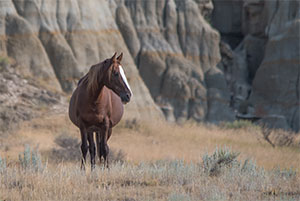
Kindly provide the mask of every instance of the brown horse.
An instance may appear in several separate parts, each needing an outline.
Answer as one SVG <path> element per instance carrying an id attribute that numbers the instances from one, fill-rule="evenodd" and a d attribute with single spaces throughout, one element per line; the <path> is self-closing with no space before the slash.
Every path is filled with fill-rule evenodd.
<path id="1" fill-rule="evenodd" d="M 95 165 L 95 159 L 96 151 L 93 133 L 96 133 L 97 152 L 101 163 L 103 156 L 104 162 L 108 168 L 108 162 L 107 157 L 109 149 L 107 142 L 111 135 L 113 127 L 120 121 L 123 114 L 123 104 L 129 103 L 132 93 L 120 62 L 121 62 L 123 54 L 116 58 L 116 53 L 109 59 L 107 59 L 102 62 L 92 66 L 87 74 L 80 79 L 77 87 L 73 93 L 70 101 L 69 110 L 69 116 L 71 121 L 80 129 L 82 142 L 81 146 L 82 156 L 82 161 L 81 168 L 85 169 L 86 156 L 89 148 L 89 150 L 91 161 L 91 168 L 94 169 Z"/>

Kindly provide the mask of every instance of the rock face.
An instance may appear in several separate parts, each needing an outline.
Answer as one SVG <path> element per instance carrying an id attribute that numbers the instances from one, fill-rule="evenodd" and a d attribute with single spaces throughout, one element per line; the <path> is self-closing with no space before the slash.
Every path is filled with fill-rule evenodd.
<path id="1" fill-rule="evenodd" d="M 45 88 L 53 88 L 58 91 L 72 92 L 77 80 L 88 70 L 90 66 L 112 56 L 114 52 L 124 52 L 123 65 L 134 94 L 132 101 L 127 107 L 125 115 L 127 118 L 148 119 L 154 118 L 158 119 L 162 118 L 162 113 L 154 103 L 147 88 L 138 73 L 135 63 L 131 56 L 135 52 L 129 52 L 116 23 L 110 11 L 108 2 L 104 0 L 67 0 L 61 1 L 41 0 L 6 0 L 0 2 L 0 55 L 12 57 L 21 67 L 23 73 L 35 77 L 36 80 L 41 80 Z"/>
<path id="2" fill-rule="evenodd" d="M 20 67 L 19 71 L 24 76 L 34 77 L 41 87 L 59 92 L 63 91 L 69 93 L 73 90 L 77 79 L 85 73 L 91 65 L 111 56 L 115 52 L 124 52 L 123 64 L 134 94 L 132 101 L 126 108 L 126 118 L 137 119 L 161 119 L 164 115 L 168 121 L 183 121 L 190 120 L 215 122 L 235 120 L 235 113 L 267 119 L 278 115 L 285 128 L 300 131 L 299 107 L 300 69 L 299 31 L 300 11 L 298 1 L 238 0 L 221 1 L 217 0 L 68 0 L 61 1 L 41 0 L 0 0 L 0 55 L 13 58 Z M 216 29 L 212 28 L 211 23 Z"/>
<path id="3" fill-rule="evenodd" d="M 225 83 L 223 73 L 217 70 L 216 66 L 219 62 L 221 58 L 219 48 L 220 36 L 205 20 L 204 15 L 211 13 L 213 8 L 211 1 L 200 1 L 188 0 L 184 1 L 174 0 L 154 0 L 150 1 L 138 0 L 131 0 L 119 1 L 111 1 L 111 9 L 124 39 L 137 64 L 140 74 L 143 79 L 156 103 L 160 106 L 168 120 L 184 121 L 188 119 L 192 119 L 198 121 L 210 120 L 216 122 L 235 119 L 233 114 L 229 107 L 230 95 Z M 223 115 L 215 116 L 217 111 L 222 111 Z M 211 77 L 206 80 L 205 77 L 206 72 Z M 213 79 L 213 81 L 208 83 L 205 81 Z M 219 72 L 222 76 L 217 76 Z M 225 84 L 220 88 L 221 84 Z"/>
<path id="4" fill-rule="evenodd" d="M 251 92 L 250 96 L 242 98 L 242 103 L 239 108 L 241 113 L 250 114 L 267 119 L 276 116 L 280 116 L 280 122 L 286 123 L 275 123 L 279 121 L 268 121 L 267 126 L 286 129 L 292 129 L 299 132 L 300 126 L 300 110 L 299 88 L 300 70 L 300 49 L 299 45 L 300 35 L 299 31 L 300 29 L 300 5 L 299 1 L 283 1 L 277 0 L 273 1 L 263 0 L 255 0 L 251 1 L 241 0 L 234 0 L 226 2 L 222 1 L 214 0 L 215 9 L 212 17 L 214 26 L 221 32 L 222 39 L 231 45 L 235 49 L 233 52 L 239 55 L 240 60 L 245 63 L 244 74 L 248 76 L 238 83 L 244 82 L 243 86 L 249 85 Z M 235 66 L 227 62 L 227 66 L 225 65 L 225 74 L 232 76 L 231 70 Z M 222 18 L 226 13 L 230 14 L 228 18 Z M 236 48 L 236 41 L 240 44 Z M 229 61 L 233 62 L 234 58 Z M 222 64 L 224 59 L 222 57 Z"/>
<path id="5" fill-rule="evenodd" d="M 40 86 L 38 81 L 33 77 L 28 77 L 28 75 L 24 75 L 22 67 L 15 64 L 10 66 L 8 60 L 2 59 L 0 62 L 0 101 L 1 105 L 0 110 L 0 137 L 4 135 L 17 128 L 18 128 L 18 122 L 23 121 L 29 120 L 33 118 L 41 115 L 45 115 L 45 111 L 47 111 L 47 115 L 57 113 L 66 112 L 67 105 L 66 104 L 64 98 L 62 98 L 60 93 L 45 89 Z"/>
<path id="6" fill-rule="evenodd" d="M 190 119 L 201 121 L 208 119 L 216 122 L 226 120 L 228 116 L 232 116 L 229 107 L 229 96 L 228 91 L 223 91 L 212 84 L 207 86 L 204 76 L 207 72 L 216 67 L 220 60 L 219 43 L 219 34 L 204 20 L 204 15 L 209 15 L 213 9 L 211 1 L 200 1 L 188 0 L 184 1 L 172 0 L 155 0 L 151 1 L 137 0 L 115 0 L 105 1 L 87 0 L 73 0 L 59 1 L 39 0 L 25 1 L 8 0 L 1 1 L 0 20 L 0 40 L 1 54 L 14 58 L 18 64 L 22 65 L 27 74 L 34 76 L 59 91 L 71 92 L 75 85 L 74 81 L 84 74 L 91 65 L 111 56 L 115 51 L 124 52 L 126 60 L 124 65 L 135 95 L 128 107 L 127 116 L 134 118 L 160 118 L 162 113 L 154 103 L 153 98 L 169 121 L 183 121 Z M 225 114 L 214 119 L 214 112 L 219 110 L 225 106 Z M 219 83 L 225 80 L 219 76 L 215 76 Z M 212 101 L 210 105 L 207 100 Z"/>
<path id="7" fill-rule="evenodd" d="M 299 106 L 300 108 L 299 99 L 299 94 L 300 90 L 299 86 L 300 72 L 300 49 L 299 45 L 295 45 L 299 41 L 300 31 L 300 18 L 291 22 L 280 32 L 276 35 L 270 38 L 267 44 L 264 59 L 257 71 L 256 75 L 253 81 L 253 90 L 250 99 L 255 108 L 255 112 L 259 115 L 271 115 L 278 114 L 283 115 L 288 123 L 294 130 L 299 131 Z"/>

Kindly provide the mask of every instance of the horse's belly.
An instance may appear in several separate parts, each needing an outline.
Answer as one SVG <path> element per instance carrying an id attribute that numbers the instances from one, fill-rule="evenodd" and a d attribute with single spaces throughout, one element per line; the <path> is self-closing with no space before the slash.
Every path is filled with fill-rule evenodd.
<path id="1" fill-rule="evenodd" d="M 112 127 L 113 127 L 120 122 L 120 121 L 122 117 L 122 115 L 117 117 L 112 117 L 111 120 Z"/>
<path id="2" fill-rule="evenodd" d="M 111 121 L 112 127 L 119 123 L 123 115 L 124 110 L 123 105 L 119 96 L 117 96 L 114 92 L 110 93 L 112 94 L 111 99 L 112 106 L 112 110 L 110 119 Z"/>

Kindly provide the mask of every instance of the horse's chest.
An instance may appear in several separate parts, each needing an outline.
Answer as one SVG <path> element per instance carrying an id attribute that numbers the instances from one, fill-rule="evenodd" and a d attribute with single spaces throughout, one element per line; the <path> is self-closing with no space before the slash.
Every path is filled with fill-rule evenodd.
<path id="1" fill-rule="evenodd" d="M 85 118 L 85 121 L 89 123 L 89 125 L 96 125 L 98 126 L 102 124 L 103 122 L 104 124 L 105 118 L 106 115 L 101 114 L 97 113 L 92 113 L 88 114 Z"/>

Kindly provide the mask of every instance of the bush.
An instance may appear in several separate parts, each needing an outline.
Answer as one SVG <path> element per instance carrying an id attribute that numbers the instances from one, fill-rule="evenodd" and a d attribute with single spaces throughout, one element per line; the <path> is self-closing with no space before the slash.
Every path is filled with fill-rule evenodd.
<path id="1" fill-rule="evenodd" d="M 227 129 L 234 129 L 249 128 L 254 128 L 258 127 L 258 126 L 254 124 L 250 121 L 246 120 L 236 120 L 232 122 L 225 122 L 222 124 L 222 128 L 223 127 Z"/>
<path id="2" fill-rule="evenodd" d="M 41 157 L 37 149 L 37 148 L 31 151 L 30 147 L 29 145 L 25 145 L 25 147 L 24 152 L 19 154 L 19 162 L 22 168 L 25 170 L 41 171 L 44 169 L 43 165 L 41 161 Z"/>
<path id="3" fill-rule="evenodd" d="M 1 158 L 0 156 L 0 173 L 3 173 L 6 169 L 7 165 L 6 167 L 6 160 Z"/>
<path id="4" fill-rule="evenodd" d="M 112 149 L 110 149 L 108 156 L 109 163 L 119 163 L 124 164 L 122 163 L 126 162 L 126 155 L 124 151 L 122 150 L 117 150 L 119 151 Z"/>
<path id="5" fill-rule="evenodd" d="M 0 66 L 3 67 L 5 67 L 11 63 L 8 57 L 4 56 L 1 56 L 0 54 Z M 3 68 L 0 68 L 0 70 L 1 69 Z"/>
<path id="6" fill-rule="evenodd" d="M 237 163 L 239 162 L 235 159 L 238 157 L 239 153 L 235 152 L 233 152 L 229 149 L 225 147 L 222 149 L 220 149 L 216 148 L 215 152 L 210 156 L 207 154 L 206 154 L 202 157 L 204 172 L 208 173 L 211 176 L 215 176 L 219 174 L 222 168 L 231 166 L 235 163 Z"/>
<path id="7" fill-rule="evenodd" d="M 67 135 L 68 134 L 63 133 L 55 139 L 55 143 L 61 147 L 59 149 L 53 148 L 50 154 L 50 159 L 53 161 L 59 162 L 64 161 L 79 161 L 81 158 L 80 144 L 77 138 L 72 137 Z"/>
<path id="8" fill-rule="evenodd" d="M 297 174 L 297 173 L 293 168 L 280 170 L 279 166 L 278 168 L 273 169 L 273 173 L 278 177 L 282 178 L 287 179 L 295 178 Z"/>
<path id="9" fill-rule="evenodd" d="M 55 139 L 55 143 L 61 147 L 59 149 L 55 148 L 50 152 L 49 158 L 54 162 L 69 161 L 67 162 L 76 161 L 80 161 L 82 156 L 80 145 L 80 143 L 78 139 L 63 133 Z M 118 150 L 110 149 L 108 157 L 109 163 L 124 163 L 126 155 L 122 150 Z M 98 157 L 97 154 L 97 150 L 96 152 L 96 161 Z"/>

